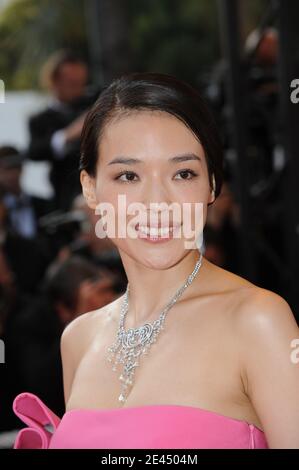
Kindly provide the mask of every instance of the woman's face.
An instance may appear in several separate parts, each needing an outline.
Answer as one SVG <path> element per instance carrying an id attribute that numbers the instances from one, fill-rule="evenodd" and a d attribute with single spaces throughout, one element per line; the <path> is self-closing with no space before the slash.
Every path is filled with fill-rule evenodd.
<path id="1" fill-rule="evenodd" d="M 155 111 L 138 111 L 129 115 L 120 117 L 106 126 L 99 145 L 99 158 L 95 178 L 90 178 L 85 171 L 80 174 L 85 196 L 90 206 L 95 208 L 95 203 L 110 203 L 114 208 L 115 237 L 110 237 L 118 249 L 137 261 L 149 267 L 162 268 L 176 263 L 186 252 L 185 242 L 193 239 L 184 237 L 184 227 L 188 227 L 185 217 L 191 214 L 189 219 L 190 229 L 195 230 L 195 203 L 199 203 L 202 218 L 197 229 L 201 234 L 206 218 L 207 203 L 214 201 L 209 182 L 207 165 L 202 145 L 184 123 L 168 113 Z M 166 237 L 156 241 L 158 234 L 154 232 L 146 236 L 136 228 L 136 216 L 139 214 L 142 228 L 151 225 L 150 215 L 157 215 L 158 227 L 166 225 Z M 131 204 L 140 203 L 141 212 L 126 213 L 120 223 L 118 218 L 120 214 L 119 195 L 124 198 L 126 211 Z M 128 236 L 124 238 L 118 236 L 118 229 L 124 225 L 124 220 L 134 233 L 136 238 Z M 179 213 L 170 209 L 172 203 L 181 209 Z M 185 203 L 191 203 L 185 214 L 182 210 Z M 167 228 L 184 223 L 172 231 L 171 227 L 167 238 Z M 151 203 L 163 204 L 160 209 Z M 132 160 L 120 163 L 120 159 Z M 93 203 L 89 196 L 93 192 Z"/>

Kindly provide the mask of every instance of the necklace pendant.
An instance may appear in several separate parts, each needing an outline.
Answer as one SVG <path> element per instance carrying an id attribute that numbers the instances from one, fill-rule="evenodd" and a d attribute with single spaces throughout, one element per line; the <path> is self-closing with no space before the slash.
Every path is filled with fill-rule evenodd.
<path id="1" fill-rule="evenodd" d="M 125 398 L 123 394 L 120 394 L 119 397 L 119 401 L 123 403 L 124 403 L 126 399 Z"/>

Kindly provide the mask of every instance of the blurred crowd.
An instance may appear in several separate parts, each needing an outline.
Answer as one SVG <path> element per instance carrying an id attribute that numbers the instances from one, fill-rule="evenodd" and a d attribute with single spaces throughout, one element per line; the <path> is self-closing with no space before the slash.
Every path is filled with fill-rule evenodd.
<path id="1" fill-rule="evenodd" d="M 104 306 L 122 294 L 126 286 L 126 278 L 118 252 L 110 240 L 96 237 L 94 227 L 96 221 L 94 212 L 88 208 L 81 193 L 78 168 L 80 136 L 86 111 L 96 97 L 88 88 L 88 67 L 81 58 L 68 51 L 59 51 L 49 59 L 42 72 L 42 79 L 50 90 L 52 98 L 46 109 L 31 117 L 28 124 L 30 142 L 27 150 L 21 152 L 11 145 L 0 146 L 0 335 L 5 341 L 5 361 L 1 371 L 0 398 L 1 410 L 0 431 L 12 429 L 21 425 L 12 413 L 12 401 L 18 392 L 27 391 L 38 394 L 59 416 L 64 412 L 62 373 L 59 346 L 61 333 L 66 325 L 78 315 Z M 22 166 L 27 160 L 48 161 L 50 165 L 50 178 L 54 191 L 54 197 L 48 200 L 27 194 L 21 183 Z"/>
<path id="2" fill-rule="evenodd" d="M 64 405 L 61 362 L 59 346 L 61 333 L 67 324 L 80 314 L 102 307 L 122 294 L 126 287 L 126 276 L 117 250 L 110 240 L 97 238 L 94 230 L 96 216 L 87 206 L 81 192 L 78 167 L 81 130 L 86 112 L 100 91 L 89 88 L 89 71 L 85 62 L 70 51 L 60 51 L 49 58 L 41 74 L 42 83 L 50 90 L 51 99 L 46 109 L 31 117 L 28 123 L 30 140 L 28 148 L 21 152 L 9 143 L 5 146 L 0 147 L 0 336 L 5 342 L 5 362 L 2 366 L 2 380 L 0 386 L 0 431 L 5 431 L 19 427 L 20 423 L 12 412 L 12 400 L 19 392 L 26 391 L 37 394 L 58 416 L 64 414 Z M 240 226 L 240 209 L 233 192 L 233 172 L 230 166 L 225 165 L 225 180 L 221 195 L 209 209 L 207 222 L 204 232 L 204 253 L 209 260 L 222 267 L 238 273 L 240 266 L 236 248 Z M 21 184 L 22 165 L 29 160 L 50 162 L 50 180 L 54 190 L 54 197 L 46 200 L 26 193 Z M 222 75 L 217 68 L 212 88 L 208 89 L 207 96 L 221 121 L 224 104 Z M 260 82 L 260 99 L 265 98 L 264 93 L 276 93 L 276 89 L 265 80 Z M 267 170 L 263 166 L 254 184 L 261 183 Z M 272 156 L 260 155 L 260 159 L 268 165 L 273 165 Z M 262 148 L 272 152 L 273 143 L 268 141 Z M 256 139 L 261 131 L 257 131 L 252 133 Z"/>

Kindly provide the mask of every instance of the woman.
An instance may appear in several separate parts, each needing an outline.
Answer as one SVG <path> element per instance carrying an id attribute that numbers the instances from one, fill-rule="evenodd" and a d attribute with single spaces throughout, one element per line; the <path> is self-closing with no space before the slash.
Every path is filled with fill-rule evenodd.
<path id="1" fill-rule="evenodd" d="M 94 210 L 103 202 L 115 209 L 115 215 L 107 219 L 106 232 L 112 219 L 117 230 L 109 235 L 119 251 L 128 279 L 128 287 L 126 293 L 103 308 L 82 315 L 66 327 L 61 338 L 66 413 L 60 421 L 35 395 L 21 394 L 14 402 L 15 412 L 32 428 L 33 409 L 40 418 L 40 425 L 50 421 L 55 429 L 54 435 L 45 435 L 39 427 L 38 443 L 44 447 L 151 448 L 210 448 L 299 447 L 299 367 L 292 358 L 291 342 L 299 336 L 298 327 L 288 303 L 281 297 L 211 263 L 203 255 L 195 242 L 187 247 L 185 232 L 179 232 L 187 223 L 174 212 L 166 223 L 157 210 L 158 220 L 152 224 L 155 203 L 164 203 L 168 209 L 172 203 L 192 206 L 191 221 L 195 234 L 201 236 L 208 209 L 220 193 L 222 181 L 222 156 L 218 136 L 209 113 L 197 91 L 187 84 L 167 75 L 151 73 L 134 73 L 116 80 L 104 90 L 87 116 L 82 134 L 81 183 L 88 206 Z M 119 195 L 125 196 L 125 209 L 135 202 L 141 206 L 138 224 L 130 212 L 120 223 Z M 15 447 L 29 446 L 30 429 L 17 439 Z M 120 236 L 118 231 L 125 223 L 136 236 Z M 197 223 L 194 205 L 200 203 L 202 223 Z M 117 354 L 120 362 L 112 364 Z"/>

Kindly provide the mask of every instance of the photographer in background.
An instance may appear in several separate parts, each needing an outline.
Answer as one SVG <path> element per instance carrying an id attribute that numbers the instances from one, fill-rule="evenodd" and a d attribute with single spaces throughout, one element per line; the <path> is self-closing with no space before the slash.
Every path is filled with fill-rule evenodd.
<path id="1" fill-rule="evenodd" d="M 49 58 L 42 70 L 41 79 L 43 86 L 47 88 L 52 95 L 52 99 L 46 109 L 30 118 L 29 123 L 30 141 L 28 151 L 28 158 L 37 161 L 47 160 L 51 163 L 50 179 L 54 189 L 55 209 L 68 210 L 74 198 L 81 190 L 78 171 L 79 153 L 79 140 L 86 112 L 98 94 L 89 92 L 87 88 L 88 76 L 88 68 L 85 62 L 73 52 L 67 51 L 58 51 Z"/>
<path id="2" fill-rule="evenodd" d="M 0 232 L 2 255 L 5 259 L 8 266 L 13 275 L 19 293 L 33 293 L 39 280 L 44 273 L 52 257 L 52 255 L 48 241 L 43 237 L 38 224 L 39 218 L 50 212 L 52 208 L 51 202 L 28 194 L 21 188 L 20 181 L 23 161 L 23 157 L 13 146 L 2 146 L 0 150 Z"/>

